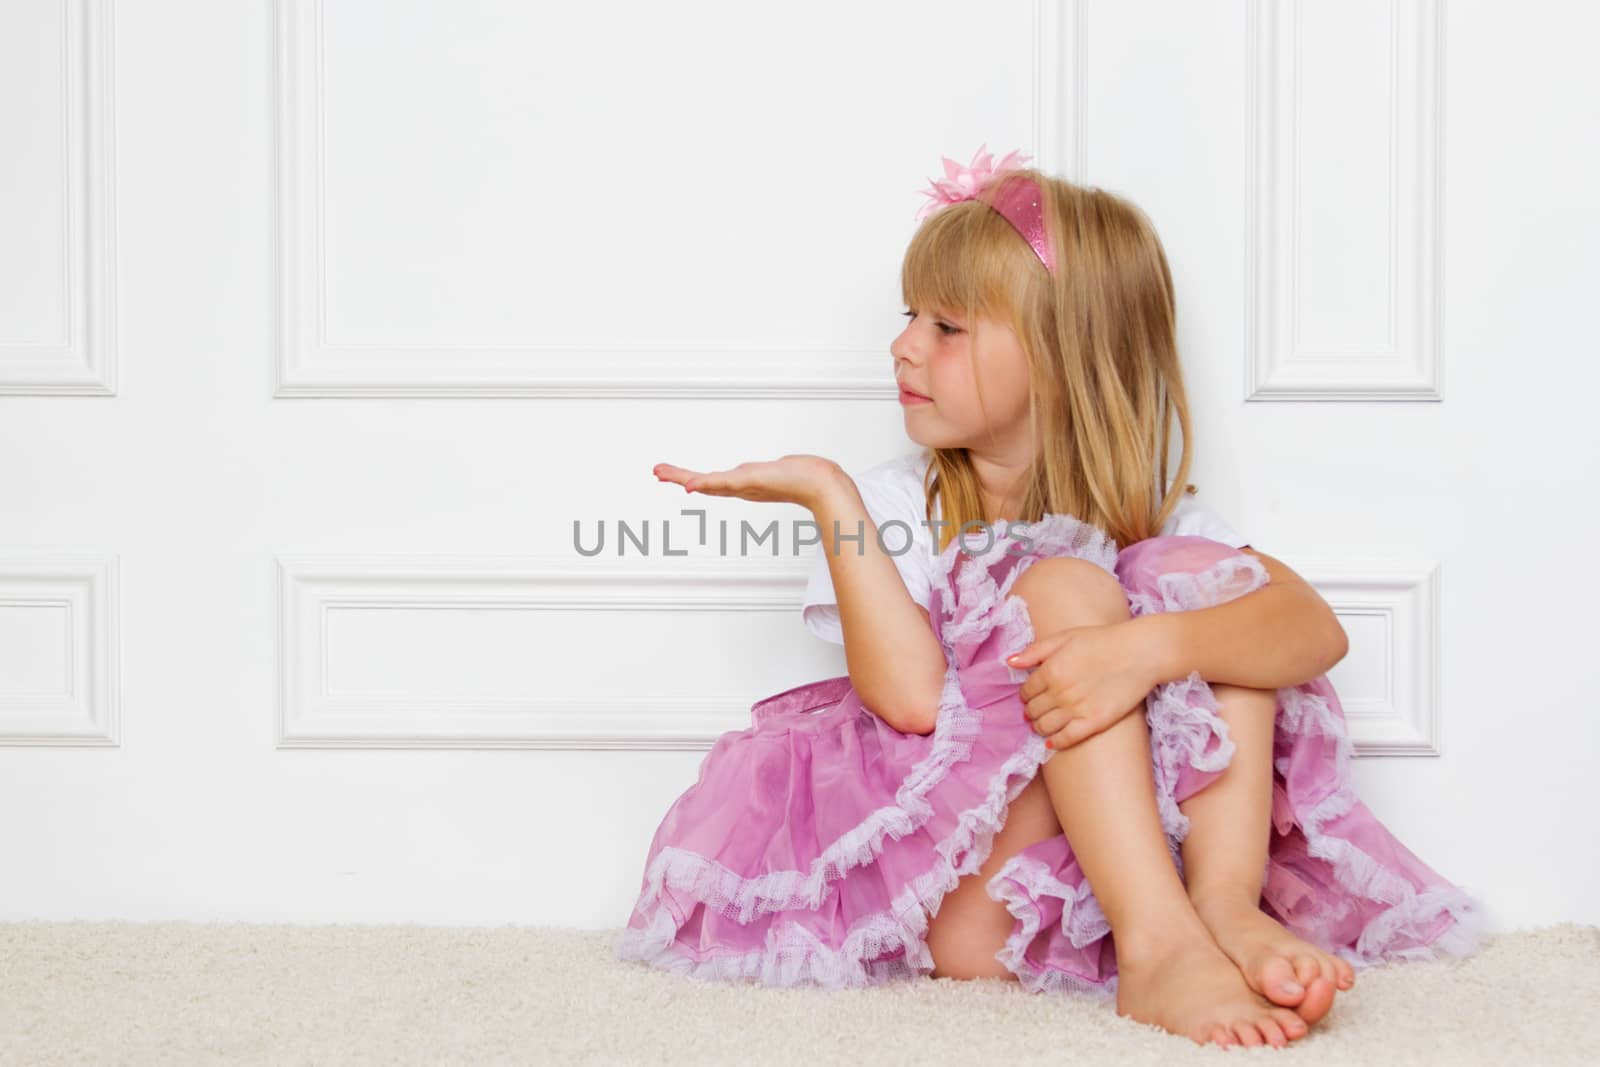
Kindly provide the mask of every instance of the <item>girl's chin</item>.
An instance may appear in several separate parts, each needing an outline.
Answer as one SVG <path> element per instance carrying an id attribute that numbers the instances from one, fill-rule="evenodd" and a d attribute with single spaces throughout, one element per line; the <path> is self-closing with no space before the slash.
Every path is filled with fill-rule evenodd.
<path id="1" fill-rule="evenodd" d="M 926 448 L 950 448 L 961 447 L 960 442 L 948 439 L 946 435 L 930 432 L 927 427 L 918 428 L 913 425 L 916 420 L 906 419 L 906 436 L 918 446 Z"/>

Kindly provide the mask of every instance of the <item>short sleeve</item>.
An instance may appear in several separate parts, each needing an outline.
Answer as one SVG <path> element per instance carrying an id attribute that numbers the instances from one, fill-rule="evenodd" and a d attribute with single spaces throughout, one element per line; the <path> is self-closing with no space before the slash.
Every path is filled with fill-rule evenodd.
<path id="1" fill-rule="evenodd" d="M 1159 533 L 1166 535 L 1186 535 L 1206 537 L 1234 548 L 1246 547 L 1249 542 L 1211 509 L 1200 503 L 1190 494 L 1184 493 L 1179 496 L 1178 503 Z"/>
<path id="2" fill-rule="evenodd" d="M 870 468 L 854 479 L 872 522 L 880 527 L 891 520 L 900 519 L 910 530 L 910 541 L 899 525 L 885 530 L 882 538 L 912 599 L 926 609 L 930 603 L 932 562 L 920 486 L 913 484 L 903 459 Z M 820 638 L 836 644 L 844 644 L 841 620 L 824 544 L 817 545 L 802 600 L 802 619 L 809 630 Z M 854 551 L 855 541 L 844 541 L 841 546 L 843 552 Z M 876 537 L 875 530 L 867 528 L 865 537 Z M 896 554 L 903 543 L 908 547 Z M 846 536 L 854 531 L 841 530 Z"/>

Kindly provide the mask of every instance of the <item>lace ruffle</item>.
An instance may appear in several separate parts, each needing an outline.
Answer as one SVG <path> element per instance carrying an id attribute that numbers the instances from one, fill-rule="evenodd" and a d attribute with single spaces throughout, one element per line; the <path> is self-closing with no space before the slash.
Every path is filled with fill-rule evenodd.
<path id="1" fill-rule="evenodd" d="M 1336 945 L 1327 930 L 1336 916 L 1326 916 L 1312 933 L 1325 950 L 1336 953 L 1356 967 L 1366 967 L 1397 959 L 1428 959 L 1469 954 L 1475 950 L 1487 925 L 1474 893 L 1462 887 L 1420 892 L 1353 842 L 1326 832 L 1325 824 L 1347 813 L 1359 802 L 1350 771 L 1354 748 L 1344 724 L 1322 697 L 1298 687 L 1279 688 L 1277 730 L 1297 735 L 1316 735 L 1333 739 L 1337 787 L 1297 819 L 1311 856 L 1328 861 L 1340 886 L 1353 895 L 1392 905 L 1364 927 L 1353 950 Z M 1455 920 L 1451 927 L 1429 944 L 1400 949 L 1395 943 L 1405 938 L 1421 938 L 1422 929 L 1448 911 Z M 1286 774 L 1288 761 L 1280 757 L 1275 764 L 1280 775 Z"/>
<path id="2" fill-rule="evenodd" d="M 1234 599 L 1267 584 L 1270 579 L 1263 564 L 1253 556 L 1242 552 L 1236 555 L 1225 557 L 1200 572 L 1175 571 L 1159 575 L 1156 580 L 1157 594 L 1135 591 L 1129 595 L 1131 613 L 1137 616 L 1159 611 L 1181 611 L 1207 607 Z"/>
<path id="3" fill-rule="evenodd" d="M 1017 976 L 1022 988 L 1031 993 L 1079 992 L 1100 996 L 1115 995 L 1116 974 L 1102 980 L 1061 970 L 1035 968 L 1026 961 L 1026 949 L 1044 927 L 1037 901 L 1050 896 L 1063 901 L 1063 912 L 1057 926 L 1075 948 L 1084 948 L 1110 933 L 1110 924 L 1086 880 L 1076 888 L 1056 878 L 1049 866 L 1021 853 L 1008 861 L 986 886 L 987 895 L 1004 905 L 1019 924 L 995 957 Z"/>

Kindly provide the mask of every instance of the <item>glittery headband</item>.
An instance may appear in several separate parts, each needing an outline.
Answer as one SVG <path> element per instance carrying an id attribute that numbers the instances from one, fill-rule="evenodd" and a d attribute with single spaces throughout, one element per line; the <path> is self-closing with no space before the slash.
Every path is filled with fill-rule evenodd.
<path id="1" fill-rule="evenodd" d="M 1033 179 L 1019 179 L 1005 183 L 999 192 L 987 196 L 984 191 L 1003 174 L 1027 161 L 1029 157 L 1015 150 L 995 162 L 981 145 L 970 165 L 963 167 L 947 157 L 942 158 L 945 174 L 944 180 L 930 180 L 930 188 L 921 192 L 930 198 L 915 218 L 918 222 L 946 205 L 972 199 L 982 200 L 1004 217 L 1028 243 L 1049 272 L 1055 275 L 1055 257 L 1043 216 L 1041 190 Z"/>

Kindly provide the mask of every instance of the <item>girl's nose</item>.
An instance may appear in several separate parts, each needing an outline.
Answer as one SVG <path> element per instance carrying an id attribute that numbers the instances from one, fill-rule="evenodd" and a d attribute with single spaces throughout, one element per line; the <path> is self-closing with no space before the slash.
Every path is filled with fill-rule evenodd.
<path id="1" fill-rule="evenodd" d="M 896 369 L 902 363 L 914 363 L 916 358 L 915 353 L 915 347 L 908 335 L 909 329 L 900 334 L 890 346 L 890 351 Z"/>

